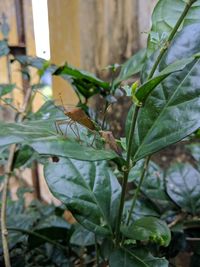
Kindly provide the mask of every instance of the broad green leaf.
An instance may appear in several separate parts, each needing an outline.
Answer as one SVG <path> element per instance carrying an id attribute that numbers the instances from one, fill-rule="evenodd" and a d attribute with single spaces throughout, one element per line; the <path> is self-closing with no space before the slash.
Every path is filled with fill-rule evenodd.
<path id="1" fill-rule="evenodd" d="M 143 250 L 139 249 L 130 250 L 124 249 L 119 249 L 115 251 L 114 251 L 111 256 L 109 262 L 109 266 L 112 267 L 168 267 L 168 262 L 166 259 L 162 258 L 158 258 L 154 257 L 148 252 L 144 249 Z"/>
<path id="2" fill-rule="evenodd" d="M 170 242 L 171 238 L 171 234 L 169 229 L 166 223 L 154 217 L 144 217 L 135 221 L 132 225 L 128 226 L 123 226 L 122 225 L 121 230 L 125 237 L 128 237 L 129 239 L 145 241 L 151 241 L 156 243 L 159 245 L 164 246 L 168 246 Z"/>
<path id="3" fill-rule="evenodd" d="M 139 197 L 136 201 L 135 207 L 133 213 L 131 217 L 131 221 L 133 221 L 142 218 L 140 217 L 151 216 L 156 217 L 160 217 L 160 215 L 158 211 L 158 208 L 147 198 L 141 197 L 139 200 Z M 125 202 L 125 212 L 127 215 L 130 210 L 132 202 L 132 199 L 131 199 Z"/>
<path id="4" fill-rule="evenodd" d="M 50 189 L 54 196 L 63 202 L 72 213 L 79 223 L 89 230 L 102 235 L 111 235 L 114 227 L 118 209 L 121 190 L 121 188 L 115 176 L 105 162 L 86 162 L 61 158 L 59 162 L 54 162 L 46 164 L 44 171 L 45 178 Z"/>
<path id="5" fill-rule="evenodd" d="M 5 56 L 9 54 L 10 50 L 6 41 L 4 40 L 0 40 L 0 57 Z"/>
<path id="6" fill-rule="evenodd" d="M 200 172 L 191 165 L 188 163 L 180 163 L 172 166 L 168 171 L 166 175 L 166 182 L 167 192 L 171 199 L 179 206 L 180 206 L 183 211 L 186 211 L 195 215 L 200 213 Z"/>
<path id="7" fill-rule="evenodd" d="M 107 92 L 109 89 L 109 83 L 103 81 L 96 77 L 92 74 L 86 71 L 80 70 L 67 64 L 63 65 L 65 66 L 58 67 L 54 73 L 53 74 L 61 77 L 71 83 L 76 91 L 85 97 L 88 98 L 98 93 L 101 93 L 102 89 L 106 90 Z"/>
<path id="8" fill-rule="evenodd" d="M 91 232 L 79 225 L 78 225 L 72 235 L 70 239 L 70 243 L 74 245 L 82 247 L 94 245 L 95 243 L 95 236 L 93 232 Z"/>
<path id="9" fill-rule="evenodd" d="M 15 84 L 0 84 L 0 97 L 9 93 L 15 88 Z"/>
<path id="10" fill-rule="evenodd" d="M 29 248 L 32 249 L 33 249 L 47 242 L 48 241 L 43 238 L 46 238 L 50 240 L 57 240 L 57 241 L 61 240 L 67 242 L 69 238 L 69 233 L 68 228 L 55 227 L 49 226 L 49 227 L 38 229 L 36 229 L 32 232 L 40 235 L 37 236 L 33 234 L 29 234 L 28 238 Z"/>
<path id="11" fill-rule="evenodd" d="M 141 70 L 143 66 L 144 61 L 146 57 L 146 49 L 141 49 L 140 51 L 135 54 L 130 58 L 123 64 L 120 72 L 118 76 L 114 81 L 114 85 L 115 87 L 120 83 L 125 80 L 126 80 L 135 74 L 139 73 Z"/>
<path id="12" fill-rule="evenodd" d="M 73 138 L 64 136 L 57 134 L 55 127 L 55 119 L 45 120 L 29 121 L 22 123 L 6 123 L 0 122 L 0 146 L 3 146 L 15 143 L 25 144 L 31 146 L 34 150 L 40 154 L 45 155 L 52 155 L 57 156 L 68 157 L 81 160 L 86 160 L 92 161 L 109 159 L 116 158 L 117 154 L 111 150 L 100 149 L 96 149 L 87 144 L 83 145 L 78 142 Z"/>
<path id="13" fill-rule="evenodd" d="M 182 70 L 190 63 L 196 58 L 194 57 L 190 57 L 190 58 L 179 60 L 174 63 L 173 63 L 168 66 L 163 70 L 155 77 L 147 81 L 138 88 L 135 94 L 136 97 L 139 102 L 143 103 L 151 92 L 153 91 L 155 87 L 159 84 L 166 78 L 171 74 Z"/>
<path id="14" fill-rule="evenodd" d="M 195 160 L 197 161 L 198 165 L 200 165 L 200 143 L 193 143 L 186 146 L 186 147 L 190 152 Z"/>
<path id="15" fill-rule="evenodd" d="M 141 187 L 141 192 L 148 200 L 149 201 L 155 205 L 154 210 L 159 211 L 161 214 L 169 209 L 173 209 L 173 206 L 168 196 L 165 191 L 164 174 L 163 170 L 157 165 L 151 161 L 150 161 L 148 169 L 146 173 L 145 178 Z M 144 160 L 139 160 L 136 164 L 131 170 L 129 174 L 129 182 L 133 181 L 136 186 L 138 186 L 144 164 Z"/>
<path id="16" fill-rule="evenodd" d="M 166 39 L 172 30 L 183 11 L 186 5 L 187 0 L 159 0 L 153 12 L 152 17 L 152 26 L 151 31 L 149 35 L 148 46 L 148 54 L 152 53 L 154 51 L 160 47 L 163 46 Z M 184 26 L 195 23 L 199 23 L 200 21 L 200 2 L 199 0 L 194 4 L 193 4 L 183 22 L 179 30 Z"/>
<path id="17" fill-rule="evenodd" d="M 112 150 L 96 149 L 95 149 L 90 146 L 86 146 L 82 145 L 75 141 L 74 140 L 64 139 L 61 137 L 57 138 L 47 139 L 46 140 L 32 141 L 30 144 L 31 147 L 40 154 L 47 155 L 51 155 L 64 157 L 76 159 L 86 161 L 90 161 L 107 160 L 115 158 L 119 156 L 114 152 Z"/>
<path id="18" fill-rule="evenodd" d="M 133 160 L 136 161 L 182 139 L 196 130 L 200 127 L 200 59 L 196 58 L 193 62 L 186 66 L 182 71 L 172 74 L 168 77 L 150 94 L 145 103 L 144 107 L 141 108 L 139 113 L 133 143 Z M 185 27 L 177 36 L 170 47 L 166 55 L 163 59 L 159 67 L 160 71 L 173 62 L 182 58 L 190 57 L 200 51 L 200 24 L 196 24 Z M 150 63 L 153 59 L 149 59 Z"/>
<path id="19" fill-rule="evenodd" d="M 13 164 L 14 168 L 25 167 L 33 161 L 37 157 L 37 153 L 30 147 L 26 145 L 24 146 L 22 146 L 16 151 Z"/>

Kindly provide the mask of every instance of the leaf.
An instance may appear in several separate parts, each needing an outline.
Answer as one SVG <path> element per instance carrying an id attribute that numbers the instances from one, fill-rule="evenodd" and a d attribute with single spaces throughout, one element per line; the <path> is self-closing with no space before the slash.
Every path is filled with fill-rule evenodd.
<path id="1" fill-rule="evenodd" d="M 143 249 L 144 250 L 138 249 L 131 250 L 123 249 L 118 249 L 113 252 L 110 258 L 109 262 L 109 266 L 112 267 L 168 267 L 168 262 L 166 259 L 153 257 L 150 253 Z"/>
<path id="2" fill-rule="evenodd" d="M 148 54 L 152 53 L 154 51 L 163 45 L 167 37 L 172 30 L 183 11 L 186 5 L 186 1 L 184 0 L 159 0 L 154 10 L 152 16 L 152 26 L 150 34 L 148 41 Z M 198 1 L 194 4 L 193 4 L 185 18 L 184 21 L 179 29 L 180 31 L 183 26 L 185 26 L 190 24 L 199 23 L 200 21 L 200 1 Z M 157 35 L 157 40 L 154 39 L 155 35 Z M 154 36 L 152 34 L 153 32 Z"/>
<path id="3" fill-rule="evenodd" d="M 5 95 L 9 93 L 15 88 L 15 84 L 0 84 L 0 96 L 1 98 L 4 94 Z"/>
<path id="4" fill-rule="evenodd" d="M 159 84 L 166 78 L 171 74 L 182 70 L 190 63 L 195 59 L 195 57 L 192 57 L 188 58 L 176 61 L 168 66 L 163 70 L 155 77 L 149 80 L 140 86 L 137 90 L 135 94 L 136 98 L 142 103 L 145 101 L 148 96 L 158 84 Z"/>
<path id="5" fill-rule="evenodd" d="M 185 67 L 182 71 L 172 74 L 163 81 L 148 97 L 143 108 L 141 108 L 138 117 L 133 144 L 133 160 L 136 161 L 182 139 L 193 132 L 200 127 L 200 59 L 195 59 L 194 61 Z M 186 58 L 192 56 L 200 51 L 200 24 L 196 24 L 185 27 L 177 36 L 172 43 L 166 55 L 163 59 L 159 67 L 160 71 L 173 62 L 182 58 Z M 130 117 L 127 118 L 128 128 L 130 127 Z M 152 58 L 148 60 L 152 63 Z"/>
<path id="6" fill-rule="evenodd" d="M 105 162 L 85 162 L 69 159 L 62 158 L 58 163 L 49 163 L 45 165 L 44 172 L 45 178 L 50 189 L 54 196 L 63 202 L 72 213 L 79 223 L 89 230 L 102 235 L 111 235 L 114 226 L 119 205 L 119 200 L 121 189 L 116 177 L 107 166 Z"/>
<path id="7" fill-rule="evenodd" d="M 104 90 L 102 91 L 106 91 L 109 92 L 109 83 L 103 81 L 96 77 L 92 74 L 88 72 L 81 70 L 78 69 L 69 65 L 70 64 L 65 64 L 64 66 L 58 67 L 54 73 L 53 74 L 61 77 L 71 83 L 75 89 L 75 91 L 77 91 L 85 97 L 88 98 L 98 93 L 101 93 L 103 88 Z"/>
<path id="8" fill-rule="evenodd" d="M 95 244 L 95 237 L 94 233 L 91 232 L 79 225 L 78 226 L 73 233 L 70 239 L 70 243 L 74 245 L 82 247 L 86 246 L 90 246 Z"/>
<path id="9" fill-rule="evenodd" d="M 169 229 L 166 223 L 154 217 L 144 217 L 135 221 L 132 225 L 128 226 L 122 226 L 121 229 L 122 233 L 127 237 L 134 240 L 149 241 L 155 242 L 159 245 L 164 246 L 168 246 L 170 242 L 171 238 L 171 234 Z"/>
<path id="10" fill-rule="evenodd" d="M 33 67 L 37 69 L 43 69 L 43 68 L 47 61 L 46 60 L 42 58 L 29 56 L 23 55 L 20 55 L 16 56 L 14 60 L 18 61 L 20 64 Z"/>
<path id="11" fill-rule="evenodd" d="M 15 154 L 15 157 L 13 163 L 14 168 L 19 168 L 23 166 L 24 167 L 28 165 L 28 163 L 30 164 L 37 156 L 37 155 L 34 151 L 33 149 L 26 145 L 21 147 L 20 147 Z"/>
<path id="12" fill-rule="evenodd" d="M 41 155 L 52 155 L 56 156 L 69 157 L 81 160 L 87 160 L 92 161 L 110 159 L 118 157 L 118 156 L 114 151 L 102 149 L 95 149 L 90 146 L 82 145 L 75 140 L 61 135 L 57 134 L 55 128 L 55 119 L 50 119 L 48 120 L 29 121 L 22 123 L 6 123 L 0 122 L 0 146 L 3 146 L 15 143 L 25 144 L 30 146 L 37 152 Z"/>
<path id="13" fill-rule="evenodd" d="M 67 228 L 55 227 L 47 227 L 45 228 L 37 229 L 32 232 L 35 233 L 47 238 L 51 240 L 61 240 L 66 242 L 69 238 L 69 233 Z M 29 248 L 32 249 L 33 249 L 47 242 L 48 241 L 41 237 L 33 234 L 29 234 L 28 238 Z"/>
<path id="14" fill-rule="evenodd" d="M 198 143 L 194 143 L 192 144 L 186 145 L 186 147 L 190 152 L 195 160 L 196 160 L 199 165 L 200 163 L 200 144 Z"/>
<path id="15" fill-rule="evenodd" d="M 157 208 L 150 202 L 148 198 L 140 198 L 142 199 L 137 199 L 136 202 L 135 206 L 131 219 L 133 221 L 142 217 L 147 216 L 159 217 L 160 216 L 158 212 L 157 213 Z M 131 200 L 125 202 L 126 215 L 128 213 L 131 207 L 132 201 L 132 199 L 129 199 Z"/>
<path id="16" fill-rule="evenodd" d="M 183 210 L 193 214 L 193 215 L 198 214 L 200 213 L 200 172 L 193 167 L 193 166 L 188 163 L 180 163 L 174 165 L 167 171 L 166 178 L 166 182 L 167 192 L 171 199 Z"/>
<path id="17" fill-rule="evenodd" d="M 140 50 L 130 58 L 123 64 L 120 72 L 118 76 L 114 81 L 114 85 L 115 87 L 119 85 L 122 81 L 126 80 L 135 74 L 139 73 L 141 70 L 143 66 L 144 61 L 146 57 L 146 49 L 142 49 Z"/>
<path id="18" fill-rule="evenodd" d="M 8 46 L 7 41 L 3 40 L 0 40 L 0 57 L 5 56 L 9 54 L 10 50 Z"/>
<path id="19" fill-rule="evenodd" d="M 157 165 L 154 162 L 150 161 L 149 165 L 145 178 L 141 187 L 141 191 L 149 200 L 147 201 L 149 201 L 155 205 L 157 209 L 155 209 L 161 213 L 162 213 L 170 209 L 172 210 L 173 206 L 168 196 L 165 191 L 164 174 L 162 169 Z M 140 179 L 144 164 L 144 160 L 139 160 L 136 164 L 131 170 L 129 174 L 129 178 L 128 178 L 130 182 L 133 181 L 137 187 L 139 184 L 139 179 Z M 142 199 L 141 202 L 143 201 Z"/>

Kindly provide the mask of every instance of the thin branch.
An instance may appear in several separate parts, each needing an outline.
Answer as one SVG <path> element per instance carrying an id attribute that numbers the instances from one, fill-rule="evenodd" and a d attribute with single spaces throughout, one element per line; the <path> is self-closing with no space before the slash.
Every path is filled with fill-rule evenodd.
<path id="1" fill-rule="evenodd" d="M 192 5 L 198 0 L 189 0 L 184 9 L 181 15 L 176 23 L 167 40 L 166 41 L 165 45 L 161 48 L 160 52 L 154 64 L 148 77 L 148 80 L 152 78 L 163 56 L 167 50 L 170 44 L 178 30 L 183 21 Z"/>
<path id="2" fill-rule="evenodd" d="M 130 222 L 132 213 L 133 213 L 138 195 L 140 191 L 141 187 L 145 177 L 146 172 L 148 168 L 148 165 L 150 160 L 150 156 L 148 156 L 145 160 L 143 169 L 141 175 L 138 186 L 137 185 L 136 191 L 133 198 L 131 206 L 128 217 L 126 224 L 128 226 Z"/>
<path id="3" fill-rule="evenodd" d="M 11 267 L 9 252 L 8 238 L 8 234 L 6 222 L 6 217 L 7 197 L 8 193 L 9 179 L 12 171 L 13 165 L 14 156 L 16 149 L 16 144 L 12 144 L 10 147 L 8 160 L 6 165 L 5 168 L 5 176 L 2 193 L 2 199 L 1 218 L 1 230 L 3 250 L 4 255 L 5 267 Z M 30 100 L 32 91 L 29 87 L 26 92 L 26 94 L 24 98 L 24 102 L 21 108 L 19 113 L 18 120 L 16 121 L 20 122 L 23 120 L 26 115 L 26 111 L 29 101 Z"/>

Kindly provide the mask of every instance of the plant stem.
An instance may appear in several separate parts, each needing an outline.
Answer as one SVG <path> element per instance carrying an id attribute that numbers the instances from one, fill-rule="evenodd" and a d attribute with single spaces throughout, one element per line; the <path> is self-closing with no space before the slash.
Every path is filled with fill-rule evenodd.
<path id="1" fill-rule="evenodd" d="M 129 132 L 128 142 L 128 146 L 125 170 L 124 169 L 124 174 L 122 187 L 122 191 L 120 200 L 120 204 L 118 217 L 116 227 L 116 245 L 120 244 L 119 243 L 120 229 L 121 222 L 124 206 L 126 190 L 128 179 L 129 172 L 130 168 L 131 155 L 132 149 L 132 140 L 134 135 L 135 125 L 136 127 L 137 118 L 140 107 L 136 106 L 135 105 L 135 109 L 133 113 L 131 124 Z"/>
<path id="2" fill-rule="evenodd" d="M 131 125 L 129 133 L 128 142 L 128 146 L 126 162 L 126 170 L 124 170 L 124 177 L 122 186 L 122 190 L 120 202 L 119 212 L 116 225 L 116 246 L 120 245 L 119 244 L 120 232 L 120 228 L 122 217 L 124 206 L 126 189 L 128 180 L 128 177 L 130 169 L 130 163 L 132 151 L 132 141 L 134 134 L 134 132 L 140 107 L 136 106 L 132 118 Z M 174 27 L 168 38 L 166 43 L 167 45 L 162 48 L 155 62 L 147 79 L 148 80 L 152 78 L 163 56 L 167 50 L 170 43 L 174 37 L 177 31 L 184 19 L 193 3 L 194 3 L 198 0 L 189 0 L 189 1 L 186 5 L 180 17 Z M 146 169 L 141 177 L 140 181 L 142 185 L 145 174 Z M 136 192 L 136 194 L 135 198 L 137 198 L 137 195 L 140 189 L 141 184 L 138 189 L 137 187 L 138 192 Z M 149 156 L 146 160 L 147 167 L 150 158 Z M 133 204 L 132 212 L 133 212 L 135 204 L 133 202 L 132 206 Z"/>
<path id="3" fill-rule="evenodd" d="M 19 232 L 23 233 L 27 235 L 31 235 L 39 238 L 45 241 L 58 247 L 58 248 L 63 250 L 66 251 L 66 247 L 47 237 L 36 232 L 35 232 L 28 230 L 17 228 L 12 227 L 8 227 L 8 230 L 13 231 Z"/>
<path id="4" fill-rule="evenodd" d="M 145 175 L 146 171 L 147 171 L 149 162 L 150 160 L 150 156 L 149 156 L 147 157 L 146 157 L 143 168 L 139 182 L 138 187 L 137 185 L 136 191 L 133 198 L 131 207 L 129 213 L 128 218 L 126 224 L 128 226 L 130 222 L 132 213 L 135 207 L 136 202 L 138 195 L 140 191 L 140 189 L 142 185 Z"/>
<path id="5" fill-rule="evenodd" d="M 152 68 L 147 80 L 151 79 L 153 76 L 163 56 L 167 50 L 170 44 L 170 43 L 173 39 L 180 26 L 188 12 L 191 7 L 197 0 L 189 0 L 184 9 L 181 15 L 176 23 L 167 40 L 166 39 L 166 44 L 162 47 L 158 56 Z"/>
<path id="6" fill-rule="evenodd" d="M 14 156 L 16 148 L 16 144 L 12 144 L 10 147 L 8 160 L 6 165 L 5 168 L 5 176 L 3 188 L 2 193 L 2 199 L 1 218 L 1 228 L 3 251 L 4 255 L 5 267 L 11 267 L 9 252 L 8 237 L 8 233 L 6 223 L 6 216 L 7 196 L 9 183 L 9 179 L 12 171 L 13 165 Z M 32 92 L 31 88 L 27 88 L 26 94 L 24 98 L 24 102 L 19 113 L 18 123 L 19 122 L 21 122 L 25 116 L 27 107 L 30 99 L 31 97 L 31 92 Z"/>

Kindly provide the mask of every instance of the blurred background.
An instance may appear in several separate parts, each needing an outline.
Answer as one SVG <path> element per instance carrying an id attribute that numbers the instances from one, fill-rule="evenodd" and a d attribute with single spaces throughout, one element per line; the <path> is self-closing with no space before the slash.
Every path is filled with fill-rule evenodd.
<path id="1" fill-rule="evenodd" d="M 60 65 L 66 62 L 77 67 L 93 72 L 102 78 L 106 78 L 106 73 L 103 69 L 109 64 L 122 63 L 145 45 L 147 34 L 150 28 L 150 18 L 153 7 L 155 6 L 156 0 L 128 0 L 124 1 L 118 0 L 0 0 L 0 10 L 1 22 L 6 21 L 10 28 L 8 39 L 11 51 L 14 56 L 21 55 L 38 56 Z M 66 91 L 66 82 L 57 76 L 52 79 L 47 74 L 45 78 L 46 83 L 53 87 L 53 94 L 56 99 L 59 92 L 67 103 L 75 104 L 77 100 L 73 90 L 68 86 Z M 14 83 L 26 85 L 19 70 L 19 66 L 17 62 L 11 66 L 12 70 L 12 77 L 9 77 L 6 58 L 2 57 L 0 60 L 0 77 L 1 83 L 7 83 L 9 78 Z M 41 96 L 38 96 L 37 101 L 35 101 L 36 109 L 42 104 Z M 19 103 L 21 98 L 19 92 L 16 93 Z M 0 39 L 4 38 L 0 34 Z"/>

